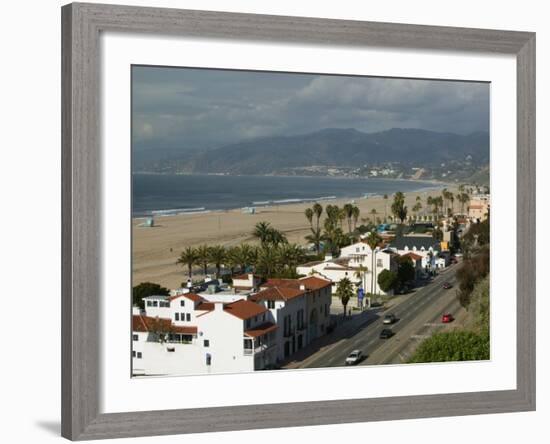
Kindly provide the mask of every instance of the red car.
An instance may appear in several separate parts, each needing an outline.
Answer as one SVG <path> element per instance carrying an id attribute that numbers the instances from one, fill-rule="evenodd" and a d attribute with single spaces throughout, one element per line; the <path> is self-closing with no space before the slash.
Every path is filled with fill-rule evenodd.
<path id="1" fill-rule="evenodd" d="M 442 315 L 442 323 L 449 323 L 453 321 L 454 321 L 454 317 L 449 313 Z"/>

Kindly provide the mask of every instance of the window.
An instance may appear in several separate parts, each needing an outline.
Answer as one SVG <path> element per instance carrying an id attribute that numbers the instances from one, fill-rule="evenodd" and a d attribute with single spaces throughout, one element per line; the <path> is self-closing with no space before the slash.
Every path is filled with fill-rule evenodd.
<path id="1" fill-rule="evenodd" d="M 383 267 L 383 260 L 381 259 L 377 259 L 377 267 Z"/>
<path id="2" fill-rule="evenodd" d="M 167 347 L 167 352 L 175 352 L 175 347 Z"/>
<path id="3" fill-rule="evenodd" d="M 137 341 L 139 340 L 139 336 L 137 334 L 133 334 L 132 337 L 133 341 Z"/>
<path id="4" fill-rule="evenodd" d="M 275 307 L 275 301 L 271 300 L 268 300 L 267 303 L 267 308 L 270 309 L 274 309 Z"/>
<path id="5" fill-rule="evenodd" d="M 184 343 L 188 343 L 186 344 L 192 343 L 192 335 L 181 335 L 181 342 Z"/>
<path id="6" fill-rule="evenodd" d="M 136 356 L 136 351 L 132 351 L 132 357 L 135 358 Z"/>
<path id="7" fill-rule="evenodd" d="M 183 307 L 185 306 L 185 300 L 181 299 L 180 302 L 180 306 Z"/>
<path id="8" fill-rule="evenodd" d="M 150 307 L 152 306 L 152 301 L 148 300 L 147 302 L 147 306 Z"/>
<path id="9" fill-rule="evenodd" d="M 142 358 L 142 352 L 137 352 L 137 358 L 140 359 Z"/>
<path id="10" fill-rule="evenodd" d="M 250 319 L 247 319 L 246 322 L 246 328 L 250 328 L 251 324 L 251 323 Z"/>
<path id="11" fill-rule="evenodd" d="M 190 313 L 187 313 L 186 316 L 186 321 L 190 321 L 191 320 L 191 316 Z"/>
<path id="12" fill-rule="evenodd" d="M 209 340 L 204 340 L 204 347 L 209 347 L 209 344 L 210 346 Z"/>
<path id="13" fill-rule="evenodd" d="M 154 307 L 158 307 L 158 301 L 154 300 L 152 302 L 152 306 Z"/>
<path id="14" fill-rule="evenodd" d="M 160 307 L 168 308 L 170 307 L 170 303 L 167 301 L 161 301 L 159 304 Z"/>
<path id="15" fill-rule="evenodd" d="M 360 252 L 360 248 L 358 247 L 356 247 L 356 253 L 359 253 Z"/>
<path id="16" fill-rule="evenodd" d="M 174 317 L 175 315 L 175 321 L 179 321 L 179 313 L 175 313 Z"/>
<path id="17" fill-rule="evenodd" d="M 212 359 L 211 355 L 209 354 L 207 354 L 206 357 L 206 365 L 209 366 L 211 365 Z"/>

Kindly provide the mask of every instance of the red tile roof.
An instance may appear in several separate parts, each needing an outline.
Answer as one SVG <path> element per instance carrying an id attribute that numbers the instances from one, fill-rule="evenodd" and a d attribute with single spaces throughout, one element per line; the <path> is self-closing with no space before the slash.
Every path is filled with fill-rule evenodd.
<path id="1" fill-rule="evenodd" d="M 197 326 L 177 326 L 172 323 L 171 319 L 149 317 L 141 315 L 133 315 L 132 320 L 132 331 L 137 332 L 148 332 L 160 328 L 168 332 L 190 334 L 197 334 Z M 155 323 L 160 323 L 159 325 L 155 325 Z"/>
<path id="2" fill-rule="evenodd" d="M 246 300 L 239 300 L 229 304 L 224 305 L 224 311 L 233 315 L 243 320 L 249 319 L 253 317 L 264 313 L 268 311 L 266 308 L 256 303 Z"/>
<path id="3" fill-rule="evenodd" d="M 247 336 L 252 337 L 256 337 L 261 336 L 277 329 L 277 325 L 273 323 L 269 322 L 268 322 L 261 324 L 261 325 L 245 331 L 244 334 Z"/>
<path id="4" fill-rule="evenodd" d="M 288 287 L 298 289 L 303 285 L 305 286 L 306 290 L 318 290 L 332 285 L 332 281 L 314 276 L 298 279 L 268 279 L 266 283 L 262 285 L 265 287 Z"/>
<path id="5" fill-rule="evenodd" d="M 285 301 L 304 295 L 306 291 L 288 287 L 269 287 L 257 293 L 250 298 L 251 301 L 276 300 L 280 300 Z"/>
<path id="6" fill-rule="evenodd" d="M 215 306 L 215 304 L 211 302 L 201 302 L 196 308 L 196 310 L 206 311 L 210 311 L 214 310 Z"/>

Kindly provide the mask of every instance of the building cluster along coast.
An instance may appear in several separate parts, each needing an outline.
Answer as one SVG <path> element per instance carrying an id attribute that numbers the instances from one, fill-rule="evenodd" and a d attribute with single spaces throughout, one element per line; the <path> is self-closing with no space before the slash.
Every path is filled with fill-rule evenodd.
<path id="1" fill-rule="evenodd" d="M 470 253 L 489 240 L 485 232 L 490 210 L 489 192 L 477 191 L 461 186 L 458 192 L 460 209 L 454 207 L 454 193 L 445 189 L 440 196 L 427 195 L 424 204 L 418 195 L 413 197 L 410 211 L 407 203 L 412 199 L 399 192 L 393 195 L 389 214 L 373 208 L 368 217 L 361 218 L 361 209 L 351 201 L 339 206 L 331 203 L 324 207 L 318 202 L 300 211 L 308 224 L 302 243 L 289 242 L 288 231 L 279 230 L 267 220 L 257 222 L 248 234 L 250 241 L 228 246 L 223 244 L 191 246 L 184 247 L 176 263 L 187 271 L 188 279 L 179 285 L 166 287 L 146 281 L 134 287 L 132 323 L 132 361 L 134 376 L 230 373 L 275 369 L 306 361 L 325 346 L 340 337 L 347 322 L 355 313 L 375 316 L 384 304 L 429 285 L 435 277 L 457 262 L 458 253 Z M 138 227 L 139 230 L 162 233 L 162 222 L 160 226 Z M 389 196 L 384 196 L 384 206 L 390 205 Z"/>

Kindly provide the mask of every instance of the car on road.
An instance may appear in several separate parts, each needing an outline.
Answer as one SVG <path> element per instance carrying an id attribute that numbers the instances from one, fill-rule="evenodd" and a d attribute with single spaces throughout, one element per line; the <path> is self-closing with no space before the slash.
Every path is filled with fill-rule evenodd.
<path id="1" fill-rule="evenodd" d="M 397 319 L 396 316 L 392 313 L 385 315 L 385 317 L 383 319 L 383 324 L 385 324 L 386 325 L 395 323 Z"/>
<path id="2" fill-rule="evenodd" d="M 450 289 L 454 286 L 450 283 L 448 282 L 444 282 L 446 283 L 443 283 L 443 289 Z"/>
<path id="3" fill-rule="evenodd" d="M 442 323 L 450 323 L 454 321 L 454 318 L 452 314 L 450 313 L 445 313 L 447 314 L 443 314 L 442 319 Z"/>
<path id="4" fill-rule="evenodd" d="M 381 340 L 382 339 L 388 339 L 392 337 L 394 333 L 393 332 L 391 329 L 386 328 L 381 331 L 379 336 Z"/>
<path id="5" fill-rule="evenodd" d="M 361 360 L 363 356 L 362 351 L 360 350 L 354 350 L 349 354 L 345 360 L 345 364 L 348 365 L 354 365 L 358 364 Z"/>

